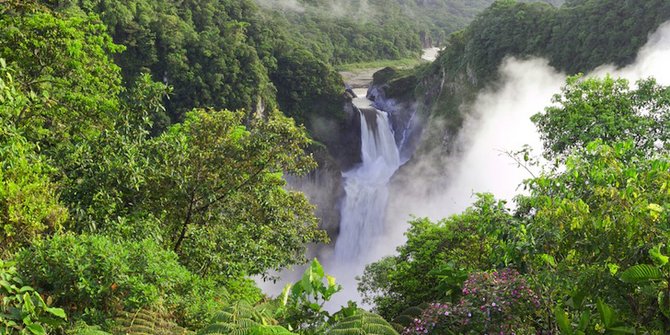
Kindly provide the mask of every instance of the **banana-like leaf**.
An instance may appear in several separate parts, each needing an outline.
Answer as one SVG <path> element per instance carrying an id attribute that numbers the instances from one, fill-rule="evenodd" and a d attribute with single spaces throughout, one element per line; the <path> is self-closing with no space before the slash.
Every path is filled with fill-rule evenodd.
<path id="1" fill-rule="evenodd" d="M 645 264 L 639 264 L 629 268 L 622 273 L 620 277 L 621 280 L 627 283 L 639 283 L 659 280 L 663 279 L 663 274 L 661 270 L 651 265 Z"/>

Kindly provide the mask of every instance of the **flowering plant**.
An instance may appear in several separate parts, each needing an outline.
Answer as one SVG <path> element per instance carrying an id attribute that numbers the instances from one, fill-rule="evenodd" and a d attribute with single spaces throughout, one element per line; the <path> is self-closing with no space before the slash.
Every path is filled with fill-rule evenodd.
<path id="1" fill-rule="evenodd" d="M 540 300 L 538 296 L 529 286 L 526 281 L 515 269 L 504 269 L 493 273 L 481 272 L 471 274 L 465 282 L 462 291 L 463 295 L 458 304 L 434 303 L 424 310 L 422 315 L 403 331 L 403 335 L 436 334 L 514 334 L 519 335 L 536 333 L 535 325 L 535 315 L 540 305 Z"/>

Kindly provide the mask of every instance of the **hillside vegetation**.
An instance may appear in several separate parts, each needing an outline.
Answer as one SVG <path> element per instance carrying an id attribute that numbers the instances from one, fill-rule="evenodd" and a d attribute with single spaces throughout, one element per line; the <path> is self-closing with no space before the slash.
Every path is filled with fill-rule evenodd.
<path id="1" fill-rule="evenodd" d="M 450 0 L 394 0 L 390 1 L 378 0 L 299 0 L 294 1 L 278 0 L 254 0 L 266 11 L 284 19 L 293 35 L 302 39 L 312 52 L 321 56 L 332 64 L 340 64 L 364 62 L 383 59 L 400 59 L 410 57 L 418 57 L 421 49 L 436 46 L 443 46 L 451 33 L 463 29 L 480 13 L 491 4 L 494 0 L 474 0 L 470 1 Z M 531 0 L 527 2 L 546 2 L 558 6 L 563 0 Z"/>

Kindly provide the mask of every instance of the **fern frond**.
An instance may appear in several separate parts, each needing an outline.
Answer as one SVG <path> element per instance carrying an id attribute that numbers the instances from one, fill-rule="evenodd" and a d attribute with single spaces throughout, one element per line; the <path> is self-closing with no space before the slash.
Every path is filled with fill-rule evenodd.
<path id="1" fill-rule="evenodd" d="M 244 328 L 252 328 L 260 325 L 259 323 L 253 320 L 249 319 L 241 319 L 235 324 L 238 326 Z"/>
<path id="2" fill-rule="evenodd" d="M 99 326 L 91 326 L 84 323 L 81 323 L 76 326 L 70 334 L 75 335 L 111 335 L 111 334 L 102 330 L 101 330 Z"/>
<path id="3" fill-rule="evenodd" d="M 198 335 L 215 334 L 227 334 L 229 333 L 236 328 L 236 326 L 232 324 L 228 323 L 215 323 L 209 325 L 197 333 Z"/>
<path id="4" fill-rule="evenodd" d="M 296 334 L 290 332 L 286 329 L 284 327 L 278 326 L 258 326 L 253 329 L 249 335 L 294 335 Z"/>
<path id="5" fill-rule="evenodd" d="M 231 333 L 230 331 L 229 335 L 250 335 L 252 331 L 252 328 L 242 327 L 234 329 Z"/>
<path id="6" fill-rule="evenodd" d="M 234 317 L 233 314 L 225 310 L 223 311 L 217 312 L 214 316 L 211 321 L 213 323 L 226 323 L 233 322 Z"/>
<path id="7" fill-rule="evenodd" d="M 325 334 L 329 335 L 366 335 L 366 333 L 364 330 L 357 328 L 352 328 L 348 329 L 332 329 Z"/>
<path id="8" fill-rule="evenodd" d="M 384 325 L 378 324 L 368 324 L 363 326 L 363 330 L 368 334 L 391 334 L 395 333 L 395 330 L 388 324 Z"/>
<path id="9" fill-rule="evenodd" d="M 398 335 L 398 332 L 386 321 L 378 315 L 367 312 L 359 312 L 361 313 L 345 318 L 337 323 L 326 332 L 326 335 Z"/>

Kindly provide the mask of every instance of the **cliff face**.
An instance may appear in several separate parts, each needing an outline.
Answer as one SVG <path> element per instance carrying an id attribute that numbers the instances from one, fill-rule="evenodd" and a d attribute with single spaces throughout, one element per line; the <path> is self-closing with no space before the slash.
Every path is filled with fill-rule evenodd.
<path id="1" fill-rule="evenodd" d="M 361 140 L 360 129 L 360 121 L 359 116 L 352 103 L 350 96 L 344 103 L 342 116 L 338 118 L 327 118 L 315 116 L 311 117 L 309 121 L 312 133 L 315 138 L 327 147 L 332 159 L 342 171 L 346 171 L 357 164 L 361 162 L 360 153 Z"/>
<path id="2" fill-rule="evenodd" d="M 348 92 L 344 94 L 343 117 L 338 119 L 334 118 L 313 117 L 308 120 L 312 134 L 317 140 L 311 151 L 320 167 L 304 177 L 286 176 L 289 187 L 305 193 L 310 202 L 315 206 L 315 214 L 320 220 L 320 228 L 325 230 L 333 240 L 337 237 L 339 230 L 341 201 L 344 196 L 342 173 L 352 168 L 361 162 L 360 146 L 361 148 L 360 117 L 352 102 L 353 94 Z"/>
<path id="3" fill-rule="evenodd" d="M 320 165 L 318 169 L 303 177 L 287 176 L 286 178 L 290 188 L 303 192 L 315 207 L 315 214 L 320 220 L 320 228 L 325 230 L 332 239 L 338 235 L 340 219 L 340 205 L 344 192 L 342 181 L 342 175 L 339 164 L 327 153 L 325 149 L 320 149 L 314 153 L 316 158 Z"/>
<path id="4" fill-rule="evenodd" d="M 374 107 L 380 110 L 387 112 L 394 134 L 395 140 L 400 152 L 400 158 L 402 163 L 408 161 L 416 148 L 421 132 L 423 123 L 419 121 L 420 116 L 417 116 L 417 104 L 411 99 L 400 99 L 388 97 L 386 91 L 389 87 L 385 85 L 373 85 L 368 89 L 367 98 L 374 102 Z"/>

